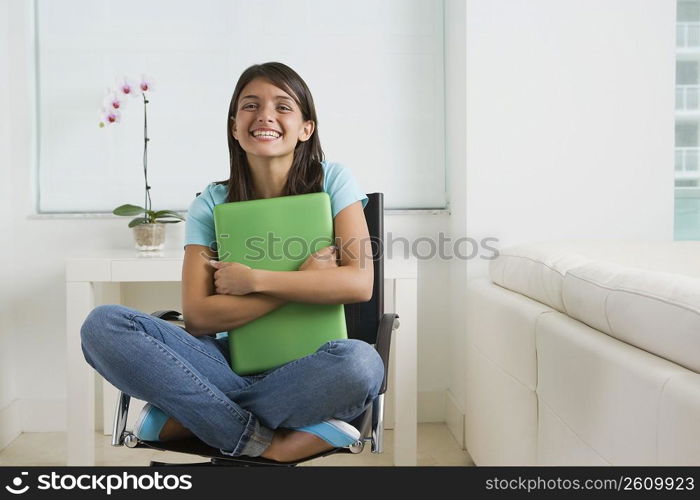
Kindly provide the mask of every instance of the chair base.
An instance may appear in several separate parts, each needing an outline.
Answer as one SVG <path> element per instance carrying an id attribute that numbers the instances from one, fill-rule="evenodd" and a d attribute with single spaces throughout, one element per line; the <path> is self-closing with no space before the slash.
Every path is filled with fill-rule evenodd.
<path id="1" fill-rule="evenodd" d="M 214 466 L 237 467 L 268 467 L 272 466 L 285 467 L 293 467 L 297 465 L 296 463 L 292 464 L 266 463 L 258 463 L 243 461 L 238 462 L 226 461 L 221 461 L 213 457 L 209 462 L 185 463 L 169 463 L 156 461 L 152 461 L 149 463 L 149 467 L 207 467 Z"/>
<path id="2" fill-rule="evenodd" d="M 211 462 L 187 463 L 169 463 L 154 461 L 149 462 L 149 467 L 182 467 L 205 466 L 211 466 L 216 464 Z"/>

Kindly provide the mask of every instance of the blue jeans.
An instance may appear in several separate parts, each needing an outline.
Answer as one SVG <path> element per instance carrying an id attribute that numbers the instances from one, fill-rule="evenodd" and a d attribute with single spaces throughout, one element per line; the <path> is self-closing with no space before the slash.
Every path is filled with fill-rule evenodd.
<path id="1" fill-rule="evenodd" d="M 228 455 L 259 456 L 270 444 L 274 429 L 301 427 L 334 418 L 349 422 L 361 414 L 377 396 L 384 376 L 383 364 L 376 350 L 365 342 L 351 339 L 328 342 L 312 354 L 261 374 L 241 376 L 230 369 L 227 340 L 206 336 L 194 337 L 176 325 L 133 309 L 118 305 L 104 305 L 95 308 L 87 317 L 81 329 L 82 348 L 86 361 L 110 383 L 128 395 L 149 402 L 180 422 L 204 442 Z"/>

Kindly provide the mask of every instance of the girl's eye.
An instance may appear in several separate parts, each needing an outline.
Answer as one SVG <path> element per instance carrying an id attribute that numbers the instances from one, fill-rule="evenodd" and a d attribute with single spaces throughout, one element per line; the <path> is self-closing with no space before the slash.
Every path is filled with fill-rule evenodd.
<path id="1" fill-rule="evenodd" d="M 256 109 L 258 105 L 255 103 L 249 103 L 242 105 L 241 109 L 246 110 L 251 110 Z M 293 110 L 288 106 L 286 105 L 281 105 L 277 107 L 282 111 L 288 112 Z"/>

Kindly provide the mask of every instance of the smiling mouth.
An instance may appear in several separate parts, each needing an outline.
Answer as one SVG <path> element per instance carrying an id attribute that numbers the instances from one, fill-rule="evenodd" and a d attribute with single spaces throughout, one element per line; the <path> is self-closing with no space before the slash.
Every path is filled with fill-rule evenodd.
<path id="1" fill-rule="evenodd" d="M 281 134 L 275 131 L 263 130 L 265 131 L 254 131 L 249 134 L 256 139 L 266 141 L 272 141 L 280 138 Z"/>

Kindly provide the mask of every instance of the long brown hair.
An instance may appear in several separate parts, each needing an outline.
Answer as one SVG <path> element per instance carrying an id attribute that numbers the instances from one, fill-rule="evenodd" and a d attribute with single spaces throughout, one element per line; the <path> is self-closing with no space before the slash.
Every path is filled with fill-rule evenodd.
<path id="1" fill-rule="evenodd" d="M 268 81 L 291 96 L 300 108 L 304 121 L 312 120 L 316 126 L 310 138 L 304 142 L 299 141 L 295 147 L 292 165 L 283 192 L 283 196 L 319 192 L 323 190 L 323 171 L 321 163 L 325 158 L 320 144 L 316 111 L 311 93 L 303 79 L 291 68 L 279 62 L 269 62 L 248 67 L 240 77 L 233 92 L 228 112 L 226 125 L 230 162 L 230 175 L 228 180 L 215 183 L 228 185 L 228 192 L 226 202 L 241 201 L 254 199 L 254 192 L 250 170 L 245 152 L 232 134 L 231 127 L 232 121 L 235 117 L 240 95 L 245 86 L 257 77 Z"/>

